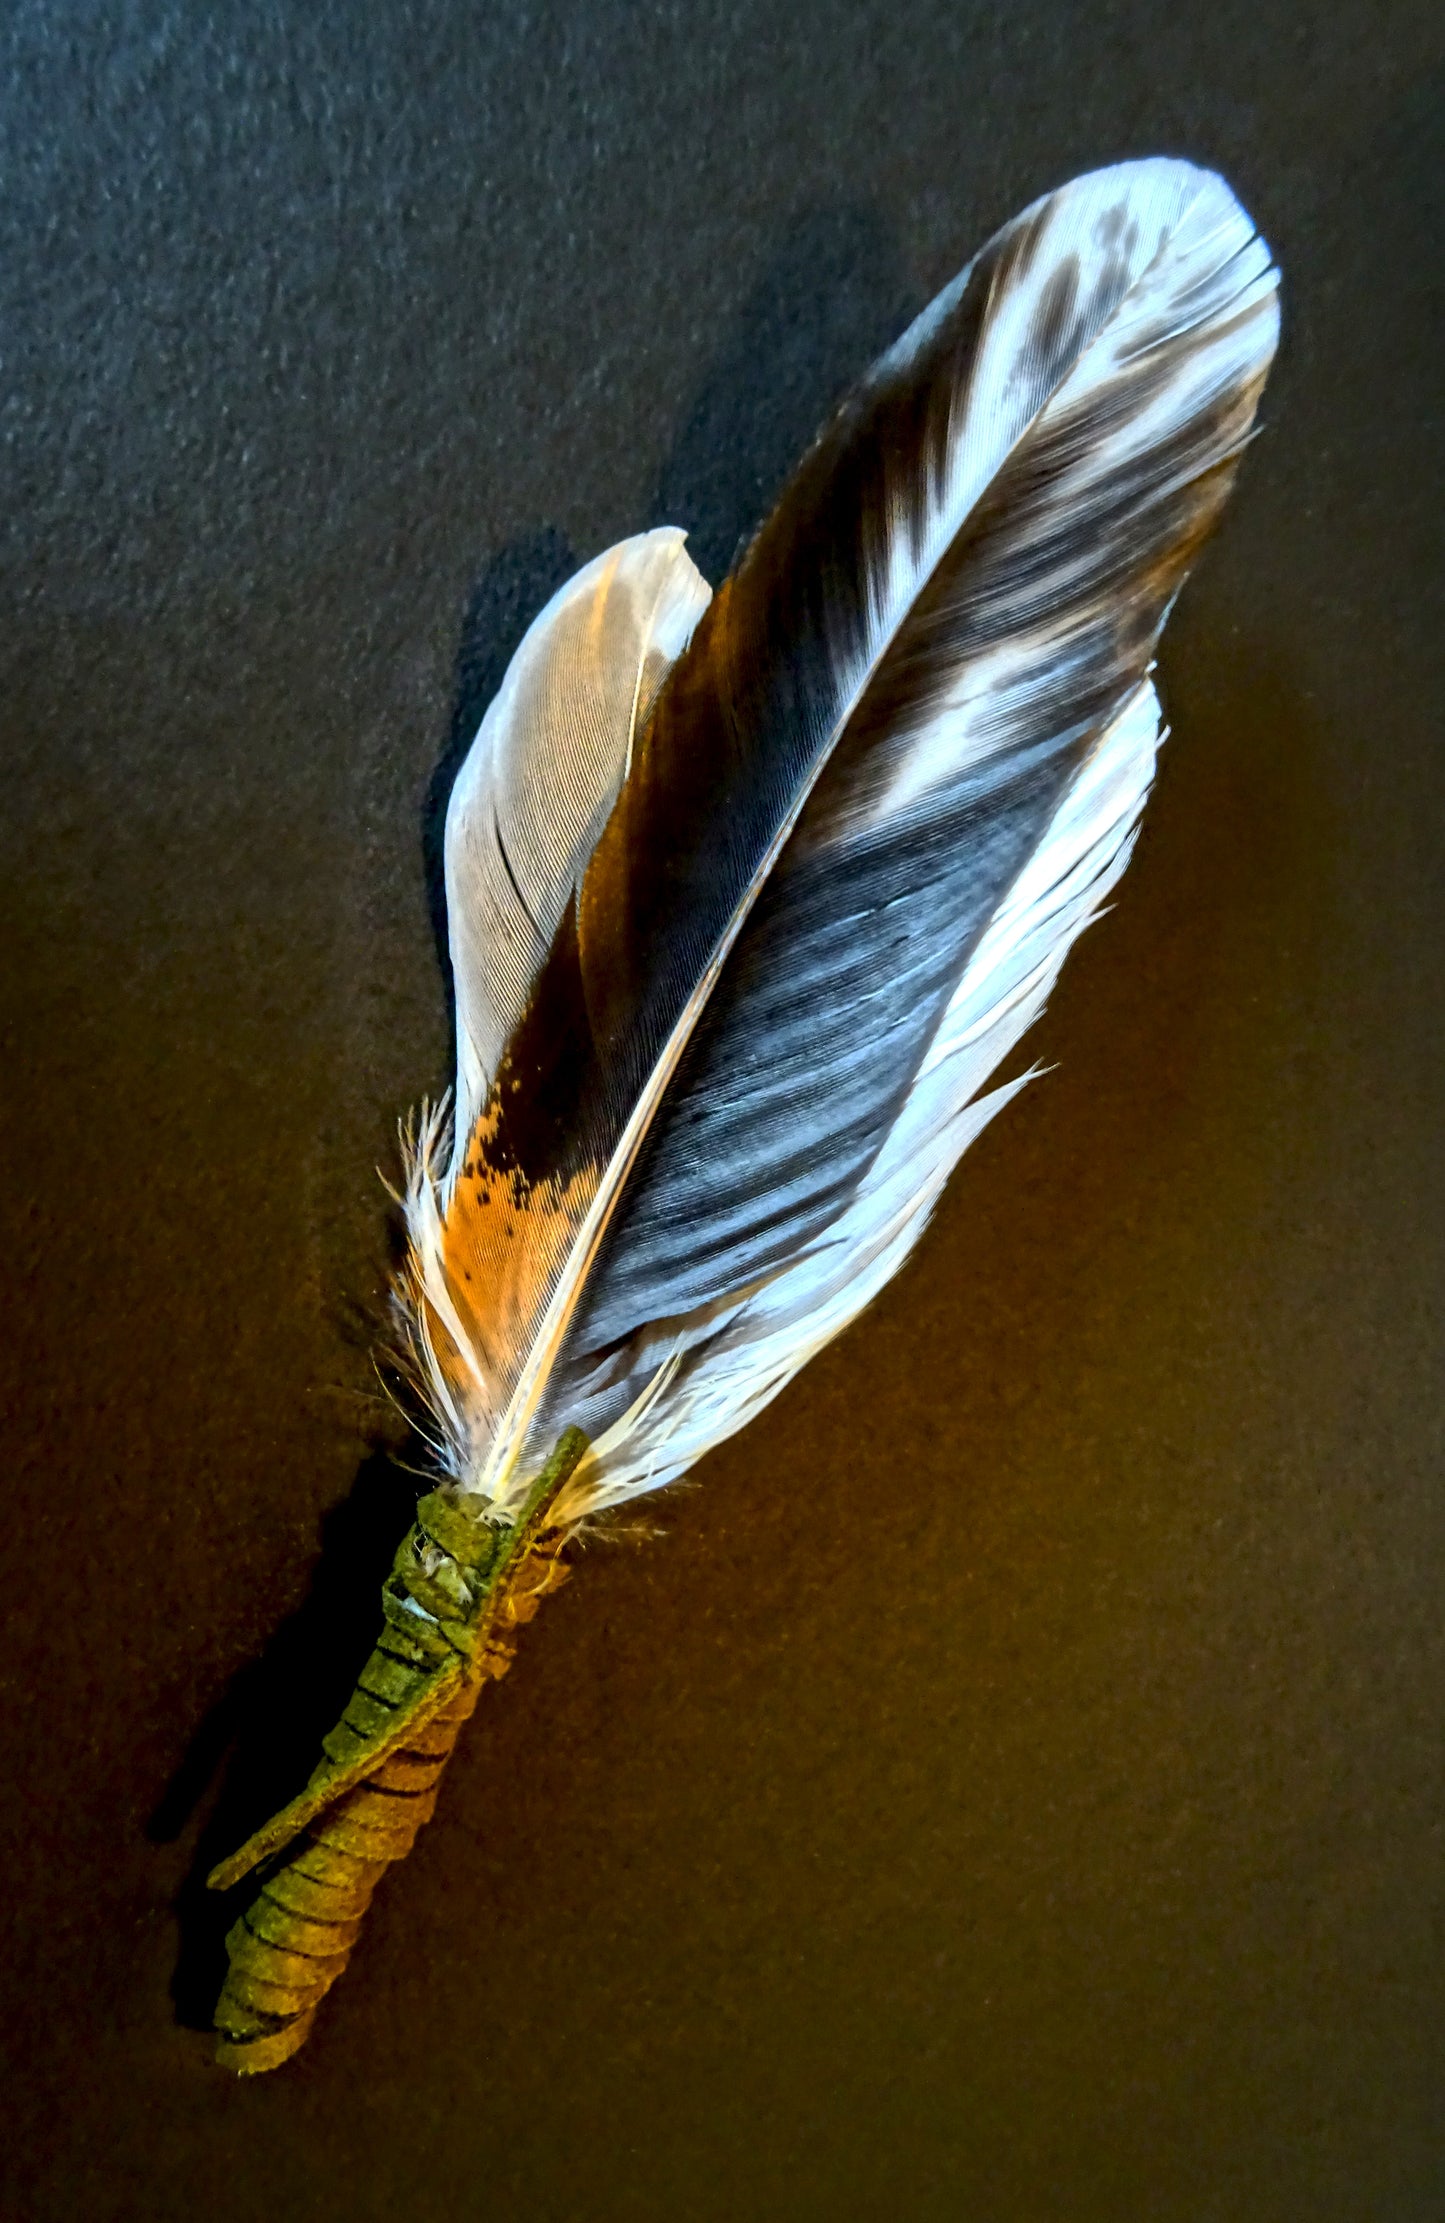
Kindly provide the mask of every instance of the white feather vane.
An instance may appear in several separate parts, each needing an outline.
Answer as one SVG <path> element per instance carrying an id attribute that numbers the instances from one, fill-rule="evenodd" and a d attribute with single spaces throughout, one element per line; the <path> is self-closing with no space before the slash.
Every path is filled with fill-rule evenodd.
<path id="1" fill-rule="evenodd" d="M 456 993 L 457 1071 L 455 1122 L 459 1147 L 464 1147 L 508 1038 L 523 1014 L 536 975 L 624 777 L 633 737 L 671 664 L 685 647 L 711 595 L 674 528 L 662 528 L 619 544 L 593 560 L 561 587 L 527 631 L 454 783 L 446 817 L 445 856 L 449 935 Z"/>
<path id="2" fill-rule="evenodd" d="M 553 1440 L 576 1424 L 592 1443 L 554 1510 L 561 1524 L 670 1481 L 760 1409 L 898 1271 L 963 1149 L 1021 1082 L 980 1097 L 986 1078 L 1041 1011 L 1066 954 L 1125 868 L 1154 765 L 1159 713 L 1149 673 L 1163 620 L 1226 495 L 1277 340 L 1276 276 L 1268 250 L 1222 180 L 1177 161 L 1146 161 L 1095 173 L 1045 198 L 1004 229 L 873 369 L 824 431 L 712 604 L 675 532 L 653 533 L 600 557 L 554 599 L 525 640 L 457 781 L 445 854 L 459 1028 L 455 1145 L 425 1119 L 410 1171 L 404 1308 L 443 1466 L 499 1520 L 511 1520 Z"/>

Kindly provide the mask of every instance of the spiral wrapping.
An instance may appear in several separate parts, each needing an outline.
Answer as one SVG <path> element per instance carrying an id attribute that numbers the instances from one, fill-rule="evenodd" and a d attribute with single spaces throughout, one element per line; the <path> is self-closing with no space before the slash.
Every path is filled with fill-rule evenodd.
<path id="1" fill-rule="evenodd" d="M 515 1529 L 498 1530 L 445 1489 L 423 1498 L 382 1592 L 383 1628 L 340 1720 L 322 1741 L 322 1758 L 304 1792 L 210 1875 L 211 1886 L 226 1889 L 258 1865 L 267 1864 L 257 1896 L 226 1937 L 230 1965 L 215 2012 L 218 2062 L 243 2075 L 282 2064 L 304 2044 L 322 2000 L 346 1966 L 377 1884 L 390 1864 L 405 1857 L 434 1810 L 439 1780 L 486 1681 L 500 1679 L 512 1662 L 517 1631 L 569 1573 L 559 1555 L 566 1535 L 544 1530 L 549 1506 L 587 1446 L 579 1431 L 568 1430 L 537 1480 Z"/>

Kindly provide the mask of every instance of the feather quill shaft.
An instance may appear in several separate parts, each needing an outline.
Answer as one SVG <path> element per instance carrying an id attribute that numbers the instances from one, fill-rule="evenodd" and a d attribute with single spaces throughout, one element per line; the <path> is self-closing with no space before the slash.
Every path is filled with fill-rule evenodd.
<path id="1" fill-rule="evenodd" d="M 860 383 L 816 441 L 727 581 L 711 599 L 672 528 L 639 537 L 595 560 L 548 605 L 522 645 L 458 779 L 447 816 L 446 868 L 459 1043 L 452 1118 L 425 1112 L 410 1153 L 400 1317 L 445 1482 L 428 1551 L 475 1602 L 457 1536 L 525 1536 L 519 1566 L 592 1516 L 672 1480 L 752 1416 L 895 1274 L 919 1238 L 958 1156 L 1024 1080 L 979 1092 L 1042 1009 L 1067 954 L 1126 868 L 1159 743 L 1152 661 L 1162 624 L 1232 482 L 1277 341 L 1277 277 L 1266 245 L 1221 179 L 1163 159 L 1078 178 L 1007 225 Z M 380 1781 L 401 1746 L 365 1707 L 306 1793 L 223 1871 L 229 1877 Z M 412 1693 L 422 1732 L 475 1671 L 464 1661 Z"/>

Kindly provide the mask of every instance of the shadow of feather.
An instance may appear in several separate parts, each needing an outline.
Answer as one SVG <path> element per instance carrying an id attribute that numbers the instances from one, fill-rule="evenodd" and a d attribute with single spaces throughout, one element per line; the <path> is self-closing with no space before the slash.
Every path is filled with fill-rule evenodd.
<path id="1" fill-rule="evenodd" d="M 660 475 L 648 524 L 685 526 L 693 559 L 714 586 L 724 576 L 849 385 L 898 335 L 921 304 L 905 277 L 896 240 L 876 211 L 848 205 L 814 208 L 797 220 L 742 302 L 681 426 Z"/>

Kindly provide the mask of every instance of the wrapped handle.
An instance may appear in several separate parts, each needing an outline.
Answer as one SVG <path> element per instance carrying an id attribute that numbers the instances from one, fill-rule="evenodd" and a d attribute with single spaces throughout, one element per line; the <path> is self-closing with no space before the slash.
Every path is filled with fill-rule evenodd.
<path id="1" fill-rule="evenodd" d="M 517 1630 L 569 1573 L 559 1556 L 566 1535 L 546 1527 L 552 1503 L 588 1446 L 580 1430 L 563 1435 L 510 1530 L 492 1526 L 461 1497 L 443 1488 L 423 1499 L 382 1593 L 384 1627 L 341 1719 L 322 1741 L 323 1756 L 304 1791 L 209 1876 L 210 1887 L 226 1890 L 263 1862 L 270 1865 L 254 1901 L 227 1936 L 230 1968 L 215 2011 L 218 2061 L 244 2075 L 277 2067 L 304 2044 L 320 2002 L 346 1966 L 374 1891 L 388 1864 L 405 1857 L 435 1807 L 438 1781 L 486 1680 L 500 1679 L 512 1662 Z"/>

